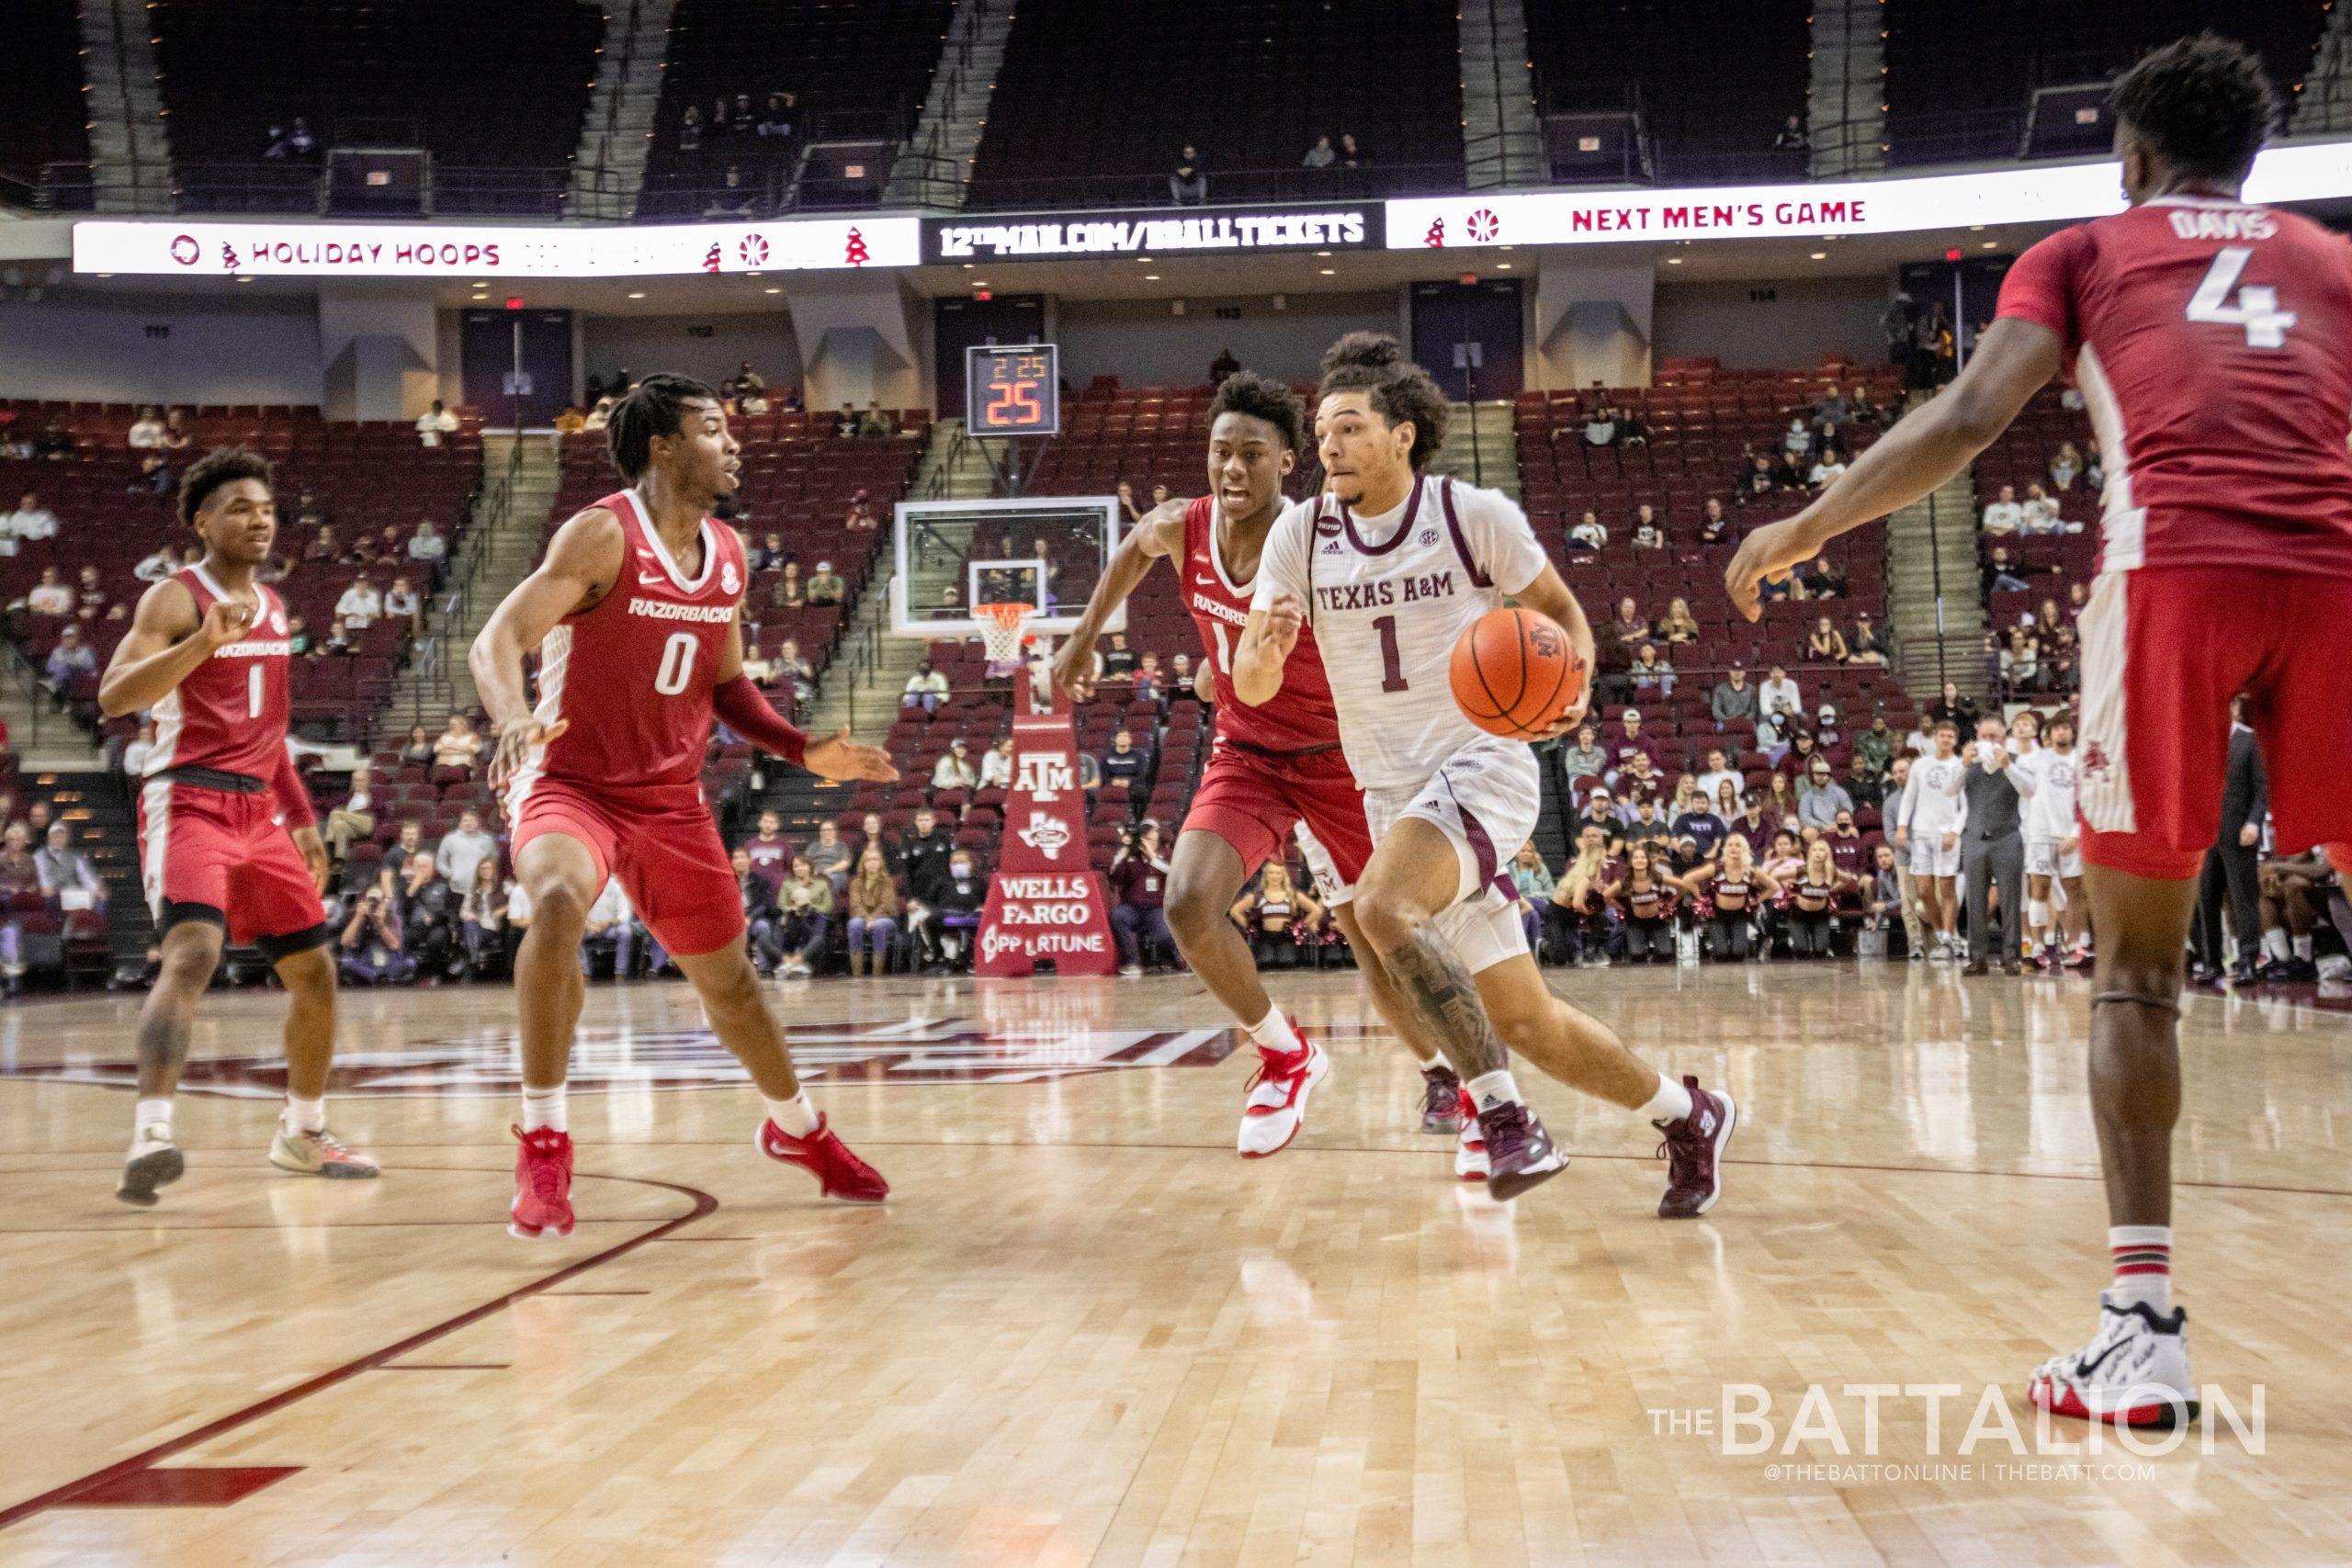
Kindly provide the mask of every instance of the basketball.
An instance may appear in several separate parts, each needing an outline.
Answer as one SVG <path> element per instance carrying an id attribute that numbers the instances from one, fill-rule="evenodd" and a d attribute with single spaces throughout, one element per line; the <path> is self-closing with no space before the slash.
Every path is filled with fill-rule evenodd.
<path id="1" fill-rule="evenodd" d="M 1494 609 L 1472 625 L 1454 644 L 1449 671 L 1453 696 L 1464 713 L 1481 728 L 1501 737 L 1526 739 L 1541 735 L 1552 726 L 1583 691 L 1586 672 L 1563 628 L 1548 617 L 1528 608 Z"/>

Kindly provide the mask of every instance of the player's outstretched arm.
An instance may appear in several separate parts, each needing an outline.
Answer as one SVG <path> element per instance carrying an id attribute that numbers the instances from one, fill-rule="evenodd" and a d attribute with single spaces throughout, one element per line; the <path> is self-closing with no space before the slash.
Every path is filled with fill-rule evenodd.
<path id="1" fill-rule="evenodd" d="M 1996 320 L 1984 334 L 1964 370 L 1940 395 L 1906 415 L 1857 458 L 1847 472 L 1797 515 L 1751 533 L 1742 544 L 1724 577 L 1732 604 L 1751 622 L 1760 616 L 1759 584 L 1781 580 L 1829 540 L 1920 500 L 1957 474 L 2007 427 L 2033 394 L 2060 371 L 2064 350 L 2058 335 L 2036 322 L 2012 317 Z"/>
<path id="2" fill-rule="evenodd" d="M 483 626 L 468 653 L 468 665 L 498 738 L 488 775 L 492 789 L 502 793 L 533 745 L 548 741 L 563 731 L 565 721 L 544 727 L 534 720 L 524 671 L 524 660 L 566 615 L 592 607 L 616 583 L 627 551 L 620 522 L 608 509 L 589 508 L 565 523 L 551 540 L 540 565 L 508 594 Z"/>
<path id="3" fill-rule="evenodd" d="M 1056 684 L 1080 700 L 1091 694 L 1096 643 L 1109 619 L 1148 576 L 1154 560 L 1178 553 L 1183 547 L 1186 501 L 1171 500 L 1153 508 L 1122 538 L 1078 622 L 1056 652 L 1051 672 Z"/>
<path id="4" fill-rule="evenodd" d="M 141 596 L 130 631 L 116 647 L 98 685 L 98 704 L 108 719 L 150 708 L 164 699 L 220 648 L 236 642 L 248 628 L 253 614 L 248 607 L 228 599 L 217 600 L 199 621 L 191 592 L 175 578 L 155 582 Z"/>

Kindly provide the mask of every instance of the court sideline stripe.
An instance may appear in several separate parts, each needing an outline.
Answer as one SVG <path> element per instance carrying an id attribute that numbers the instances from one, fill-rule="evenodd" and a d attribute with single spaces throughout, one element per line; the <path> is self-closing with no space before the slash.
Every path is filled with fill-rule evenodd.
<path id="1" fill-rule="evenodd" d="M 710 1193 L 673 1182 L 636 1177 L 608 1176 L 599 1179 L 662 1188 L 690 1199 L 693 1208 L 658 1226 L 387 1347 L 322 1373 L 268 1397 L 62 1486 L 0 1511 L 0 1531 L 50 1508 L 71 1505 L 75 1496 L 105 1483 L 143 1471 L 164 1460 L 252 1423 L 474 1324 L 521 1301 L 609 1262 L 718 1211 L 719 1201 Z"/>

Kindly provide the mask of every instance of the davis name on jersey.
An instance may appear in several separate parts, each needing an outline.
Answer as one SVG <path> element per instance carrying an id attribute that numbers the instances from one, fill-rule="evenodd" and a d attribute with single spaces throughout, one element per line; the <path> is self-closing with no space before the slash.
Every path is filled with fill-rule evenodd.
<path id="1" fill-rule="evenodd" d="M 1521 510 L 1505 495 L 1423 475 L 1398 508 L 1379 516 L 1362 516 L 1334 498 L 1316 497 L 1288 507 L 1270 535 L 1252 604 L 1264 609 L 1285 593 L 1306 604 L 1336 706 L 1341 739 L 1358 785 L 1368 790 L 1419 787 L 1463 747 L 1492 739 L 1464 716 L 1451 692 L 1450 665 L 1453 646 L 1473 622 L 1535 581 L 1548 562 Z"/>
<path id="2" fill-rule="evenodd" d="M 1304 630 L 1285 663 L 1282 690 L 1272 701 L 1257 708 L 1239 703 L 1233 694 L 1229 671 L 1232 653 L 1245 627 L 1254 592 L 1253 583 L 1238 581 L 1225 565 L 1217 541 L 1217 510 L 1214 496 L 1191 502 L 1185 514 L 1185 553 L 1177 565 L 1183 577 L 1183 599 L 1202 637 L 1204 662 L 1212 673 L 1216 735 L 1268 752 L 1326 750 L 1341 743 L 1329 682 L 1312 632 Z"/>

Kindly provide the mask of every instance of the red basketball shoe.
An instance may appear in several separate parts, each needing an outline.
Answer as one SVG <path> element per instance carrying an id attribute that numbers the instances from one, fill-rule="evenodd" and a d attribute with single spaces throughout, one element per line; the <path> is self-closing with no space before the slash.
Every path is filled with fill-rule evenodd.
<path id="1" fill-rule="evenodd" d="M 755 1145 L 766 1157 L 807 1169 L 819 1180 L 822 1196 L 851 1203 L 879 1203 L 889 1194 L 888 1183 L 845 1145 L 830 1129 L 825 1116 L 820 1112 L 817 1126 L 804 1138 L 786 1134 L 771 1119 L 763 1120 L 755 1135 Z"/>
<path id="2" fill-rule="evenodd" d="M 511 1129 L 519 1141 L 515 1170 L 515 1193 L 510 1212 L 509 1234 L 518 1239 L 559 1239 L 571 1235 L 576 1223 L 569 1194 L 573 1165 L 573 1147 L 568 1134 L 547 1127 L 526 1133 L 516 1125 Z"/>

